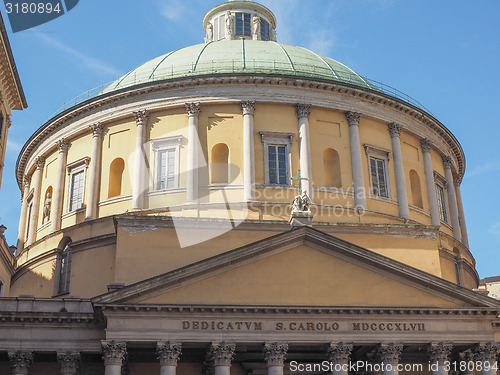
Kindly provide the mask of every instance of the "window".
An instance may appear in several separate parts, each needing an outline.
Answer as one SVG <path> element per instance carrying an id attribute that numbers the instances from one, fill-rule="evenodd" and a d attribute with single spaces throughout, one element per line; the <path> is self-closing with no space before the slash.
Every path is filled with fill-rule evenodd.
<path id="1" fill-rule="evenodd" d="M 71 269 L 71 251 L 70 242 L 68 242 L 63 248 L 60 255 L 58 267 L 59 271 L 58 276 L 58 282 L 57 295 L 61 295 L 64 294 L 69 293 L 69 289 Z"/>
<path id="2" fill-rule="evenodd" d="M 68 212 L 74 211 L 83 208 L 84 195 L 85 187 L 85 181 L 86 171 L 90 161 L 90 157 L 86 157 L 78 160 L 67 165 L 67 171 L 69 176 L 68 195 L 68 204 L 67 208 Z"/>
<path id="3" fill-rule="evenodd" d="M 368 159 L 369 174 L 370 180 L 371 194 L 378 197 L 389 198 L 391 197 L 390 190 L 388 170 L 388 164 L 391 152 L 391 151 L 373 145 L 365 144 L 364 146 Z"/>
<path id="4" fill-rule="evenodd" d="M 446 198 L 444 188 L 442 185 L 436 184 L 436 190 L 438 206 L 441 221 L 448 222 L 448 215 L 446 207 Z"/>
<path id="5" fill-rule="evenodd" d="M 214 38 L 215 41 L 220 40 L 225 38 L 225 26 L 226 28 L 225 21 L 225 15 L 218 16 L 220 17 L 215 18 L 213 22 L 214 22 L 213 26 Z"/>
<path id="6" fill-rule="evenodd" d="M 183 136 L 175 136 L 173 137 L 169 137 L 157 139 L 151 141 L 154 154 L 155 165 L 153 178 L 154 180 L 154 190 L 161 190 L 170 189 L 178 187 L 178 165 L 180 144 Z"/>
<path id="7" fill-rule="evenodd" d="M 421 190 L 420 181 L 418 173 L 414 170 L 412 170 L 414 169 L 410 170 L 410 184 L 412 196 L 412 204 L 417 207 L 422 208 L 423 208 L 423 203 Z"/>
<path id="8" fill-rule="evenodd" d="M 268 41 L 270 40 L 269 31 L 269 23 L 263 19 L 261 17 L 261 40 Z"/>
<path id="9" fill-rule="evenodd" d="M 216 183 L 226 184 L 229 183 L 229 163 L 228 165 L 229 157 L 229 149 L 226 144 L 220 143 L 215 145 L 212 149 L 211 156 L 211 180 L 213 184 Z"/>
<path id="10" fill-rule="evenodd" d="M 327 148 L 323 153 L 323 162 L 325 181 L 325 186 L 330 187 L 342 188 L 341 178 L 340 161 L 338 152 L 331 148 Z"/>
<path id="11" fill-rule="evenodd" d="M 122 194 L 122 180 L 124 168 L 125 164 L 123 158 L 115 158 L 110 165 L 109 179 L 108 190 L 108 198 L 119 196 Z"/>
<path id="12" fill-rule="evenodd" d="M 290 184 L 290 176 L 291 156 L 290 154 L 291 142 L 293 135 L 292 133 L 271 132 L 260 132 L 261 138 L 264 148 L 264 152 L 265 184 L 275 184 L 286 185 Z"/>
<path id="13" fill-rule="evenodd" d="M 269 171 L 269 183 L 274 184 L 287 184 L 288 179 L 287 166 L 287 147 L 280 145 L 268 145 Z"/>
<path id="14" fill-rule="evenodd" d="M 27 241 L 29 237 L 30 231 L 30 225 L 31 217 L 33 213 L 33 203 L 34 189 L 32 189 L 26 198 L 28 206 L 27 207 L 26 223 L 25 226 L 26 227 L 25 234 L 25 241 Z"/>
<path id="15" fill-rule="evenodd" d="M 236 13 L 235 18 L 236 27 L 235 28 L 235 35 L 247 36 L 251 36 L 252 35 L 251 28 L 251 14 L 249 13 Z"/>
<path id="16" fill-rule="evenodd" d="M 383 197 L 388 197 L 387 178 L 385 163 L 385 161 L 381 159 L 370 157 L 371 184 L 372 188 L 372 194 Z"/>

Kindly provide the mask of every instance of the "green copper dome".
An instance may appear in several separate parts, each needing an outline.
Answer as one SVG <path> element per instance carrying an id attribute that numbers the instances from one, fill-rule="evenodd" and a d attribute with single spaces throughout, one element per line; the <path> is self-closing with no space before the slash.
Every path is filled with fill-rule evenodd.
<path id="1" fill-rule="evenodd" d="M 223 74 L 256 74 L 292 76 L 300 78 L 318 79 L 352 84 L 358 86 L 378 90 L 375 86 L 344 65 L 332 59 L 317 54 L 304 48 L 286 45 L 270 41 L 248 40 L 239 39 L 200 44 L 182 48 L 151 60 L 138 67 L 114 82 L 104 89 L 102 93 L 106 93 L 135 85 L 170 79 Z"/>

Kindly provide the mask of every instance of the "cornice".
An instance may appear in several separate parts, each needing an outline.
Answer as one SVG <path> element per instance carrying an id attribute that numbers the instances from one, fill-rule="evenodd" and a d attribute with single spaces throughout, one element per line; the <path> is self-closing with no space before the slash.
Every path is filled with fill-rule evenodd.
<path id="1" fill-rule="evenodd" d="M 115 312 L 177 313 L 190 314 L 255 314 L 276 315 L 280 314 L 291 315 L 366 315 L 372 316 L 377 315 L 381 316 L 388 315 L 392 317 L 397 316 L 412 316 L 416 315 L 423 316 L 477 316 L 492 317 L 496 318 L 500 313 L 500 309 L 496 308 L 431 308 L 409 307 L 364 307 L 348 306 L 342 307 L 320 306 L 263 306 L 241 305 L 188 305 L 166 304 L 144 304 L 122 303 L 102 303 L 96 302 L 93 306 L 105 314 Z"/>
<path id="2" fill-rule="evenodd" d="M 124 99 L 130 102 L 132 98 L 149 93 L 167 90 L 193 88 L 205 86 L 236 84 L 240 86 L 246 84 L 253 85 L 266 85 L 315 90 L 322 92 L 330 92 L 357 98 L 373 104 L 385 106 L 413 119 L 418 121 L 440 137 L 450 148 L 457 161 L 458 174 L 461 179 L 465 171 L 465 157 L 460 144 L 451 132 L 440 122 L 430 114 L 402 100 L 381 92 L 348 84 L 316 79 L 312 80 L 290 76 L 273 76 L 250 74 L 221 74 L 164 80 L 128 87 L 87 100 L 60 113 L 49 120 L 36 131 L 25 144 L 19 155 L 16 166 L 18 185 L 21 186 L 22 176 L 31 153 L 48 137 L 72 119 L 77 118 L 90 111 L 102 108 L 107 108 Z M 217 98 L 212 95 L 201 103 L 218 103 Z M 355 111 L 359 108 L 338 108 L 332 107 L 333 109 Z M 265 93 L 253 94 L 253 99 L 257 99 Z M 272 102 L 270 97 L 260 102 Z M 246 98 L 240 98 L 240 100 L 229 100 L 238 103 Z M 446 156 L 443 149 L 442 154 Z"/>

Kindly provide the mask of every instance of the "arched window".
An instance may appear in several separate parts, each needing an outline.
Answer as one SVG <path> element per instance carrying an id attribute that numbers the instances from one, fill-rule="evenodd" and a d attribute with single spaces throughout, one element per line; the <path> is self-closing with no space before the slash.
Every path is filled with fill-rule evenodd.
<path id="1" fill-rule="evenodd" d="M 341 174 L 340 161 L 338 152 L 331 148 L 327 148 L 323 153 L 323 161 L 325 181 L 325 186 L 330 187 L 335 187 L 342 188 Z"/>
<path id="2" fill-rule="evenodd" d="M 123 158 L 115 158 L 110 165 L 109 179 L 108 190 L 108 198 L 119 196 L 122 194 L 122 180 L 124 168 L 125 164 Z"/>
<path id="3" fill-rule="evenodd" d="M 42 215 L 43 213 L 42 220 L 42 224 L 46 222 L 50 221 L 50 217 L 52 201 L 52 193 L 53 189 L 50 185 L 46 190 L 44 197 Z"/>
<path id="4" fill-rule="evenodd" d="M 58 274 L 58 280 L 57 295 L 69 293 L 70 278 L 71 272 L 71 239 L 63 239 L 62 243 L 62 249 L 59 255 L 57 268 Z"/>
<path id="5" fill-rule="evenodd" d="M 422 208 L 423 208 L 423 204 L 422 197 L 420 181 L 418 174 L 414 169 L 410 170 L 410 182 L 412 197 L 412 204 L 417 207 Z"/>
<path id="6" fill-rule="evenodd" d="M 228 165 L 229 153 L 229 149 L 227 145 L 223 143 L 218 143 L 212 148 L 211 155 L 211 180 L 213 184 L 227 184 L 229 181 Z"/>

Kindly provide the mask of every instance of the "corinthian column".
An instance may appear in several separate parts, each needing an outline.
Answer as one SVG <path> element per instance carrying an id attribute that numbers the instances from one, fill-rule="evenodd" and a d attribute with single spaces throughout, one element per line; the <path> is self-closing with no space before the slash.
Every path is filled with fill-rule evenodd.
<path id="1" fill-rule="evenodd" d="M 499 352 L 499 344 L 491 343 L 479 343 L 474 349 L 474 353 L 475 361 L 481 363 L 482 370 L 481 371 L 482 375 L 496 375 L 497 371 L 495 370 L 494 365 L 497 364 L 497 356 Z"/>
<path id="2" fill-rule="evenodd" d="M 22 204 L 20 218 L 19 223 L 17 245 L 17 254 L 22 250 L 24 246 L 25 232 L 28 218 L 26 217 L 27 213 L 28 203 L 28 199 L 31 178 L 26 174 L 23 179 L 23 191 L 21 197 Z"/>
<path id="3" fill-rule="evenodd" d="M 182 346 L 181 343 L 159 342 L 158 341 L 156 353 L 160 362 L 160 375 L 176 375 L 176 371 L 178 360 L 181 354 L 181 350 Z"/>
<path id="4" fill-rule="evenodd" d="M 264 354 L 267 365 L 268 371 L 268 375 L 283 375 L 284 363 L 288 349 L 288 343 L 280 342 L 274 342 L 270 343 L 266 343 L 264 346 Z"/>
<path id="5" fill-rule="evenodd" d="M 253 126 L 255 105 L 255 101 L 245 101 L 241 103 L 243 114 L 243 139 L 244 167 L 243 171 L 244 185 L 244 201 L 251 201 L 255 199 L 255 170 L 254 147 L 254 139 Z"/>
<path id="6" fill-rule="evenodd" d="M 102 346 L 103 357 L 105 366 L 105 375 L 121 375 L 122 367 L 127 352 L 126 349 L 126 342 L 102 341 Z"/>
<path id="7" fill-rule="evenodd" d="M 450 208 L 450 215 L 453 232 L 453 237 L 459 241 L 461 241 L 461 234 L 458 213 L 454 183 L 451 167 L 452 161 L 450 157 L 443 158 L 443 162 L 445 173 L 445 177 L 447 181 L 447 186 L 448 200 Z"/>
<path id="8" fill-rule="evenodd" d="M 449 357 L 451 353 L 452 347 L 452 343 L 445 343 L 441 342 L 439 343 L 432 343 L 428 346 L 427 351 L 430 363 L 432 369 L 433 375 L 448 375 L 448 373 L 445 366 L 445 362 L 449 361 Z"/>
<path id="9" fill-rule="evenodd" d="M 312 200 L 314 197 L 312 178 L 312 168 L 310 148 L 309 123 L 310 105 L 306 104 L 296 104 L 296 113 L 298 118 L 299 134 L 300 165 L 301 176 L 308 179 L 304 181 L 304 189 Z"/>
<path id="10" fill-rule="evenodd" d="M 396 188 L 398 201 L 398 208 L 399 216 L 406 219 L 409 219 L 409 213 L 407 193 L 404 168 L 401 148 L 400 137 L 400 133 L 402 128 L 399 124 L 391 123 L 388 125 L 391 138 L 392 148 L 394 157 L 393 159 L 395 171 L 396 184 Z"/>
<path id="11" fill-rule="evenodd" d="M 231 362 L 234 358 L 235 344 L 233 343 L 219 342 L 221 343 L 212 342 L 210 348 L 209 347 L 210 356 L 213 362 L 215 372 L 214 375 L 230 375 L 230 370 Z"/>
<path id="12" fill-rule="evenodd" d="M 78 370 L 80 363 L 80 353 L 76 352 L 67 352 L 65 353 L 58 353 L 57 358 L 60 365 L 60 375 L 78 375 Z"/>
<path id="13" fill-rule="evenodd" d="M 97 215 L 97 208 L 99 196 L 99 183 L 101 166 L 102 144 L 102 139 L 104 127 L 101 123 L 96 123 L 89 126 L 89 128 L 92 132 L 92 143 L 91 158 L 89 171 L 88 196 L 87 194 L 86 220 L 96 219 Z"/>
<path id="14" fill-rule="evenodd" d="M 38 223 L 38 219 L 40 210 L 40 203 L 41 187 L 43 174 L 43 170 L 45 163 L 45 158 L 41 157 L 37 157 L 35 161 L 36 171 L 35 169 L 33 180 L 34 191 L 33 198 L 32 211 L 29 223 L 29 232 L 28 245 L 32 244 L 36 238 L 36 232 Z"/>
<path id="15" fill-rule="evenodd" d="M 50 216 L 51 220 L 51 232 L 54 232 L 60 229 L 61 225 L 61 219 L 63 200 L 63 192 L 65 184 L 65 168 L 67 161 L 67 154 L 70 144 L 68 140 L 63 138 L 56 142 L 56 145 L 59 151 L 58 158 L 56 180 L 53 196 Z"/>
<path id="16" fill-rule="evenodd" d="M 348 375 L 349 361 L 351 353 L 353 346 L 352 344 L 347 344 L 340 342 L 337 343 L 333 342 L 329 344 L 327 349 L 329 360 L 334 366 L 332 374 L 335 375 Z"/>
<path id="17" fill-rule="evenodd" d="M 469 247 L 468 237 L 465 218 L 462 198 L 460 184 L 460 180 L 457 178 L 455 178 L 454 183 L 455 183 L 455 187 L 457 202 L 459 218 L 459 221 L 461 230 L 462 242 L 465 246 Z"/>
<path id="18" fill-rule="evenodd" d="M 440 226 L 440 218 L 435 185 L 434 173 L 432 165 L 431 154 L 430 154 L 432 143 L 427 139 L 422 139 L 421 143 L 424 165 L 428 198 L 430 210 L 431 218 L 431 223 L 436 226 Z"/>
<path id="19" fill-rule="evenodd" d="M 364 180 L 361 151 L 359 132 L 359 121 L 361 117 L 361 113 L 353 112 L 347 112 L 345 113 L 349 126 L 351 156 L 351 160 L 354 190 L 356 207 L 366 209 L 366 202 Z"/>
<path id="20" fill-rule="evenodd" d="M 198 146 L 199 140 L 197 131 L 198 125 L 198 118 L 200 110 L 200 103 L 187 103 L 185 104 L 189 119 L 188 130 L 187 178 L 187 186 L 186 201 L 191 203 L 196 201 L 198 197 Z"/>
<path id="21" fill-rule="evenodd" d="M 377 350 L 377 354 L 381 362 L 385 364 L 384 371 L 384 375 L 395 375 L 399 374 L 397 366 L 398 366 L 401 355 L 403 349 L 403 345 L 398 343 L 391 343 L 387 344 L 380 344 Z"/>
<path id="22" fill-rule="evenodd" d="M 143 146 L 145 142 L 147 121 L 149 116 L 148 110 L 141 110 L 133 113 L 136 120 L 137 129 L 136 138 L 136 142 L 134 158 L 134 178 L 132 190 L 133 190 L 132 197 L 132 210 L 140 210 L 144 208 L 145 175 L 144 177 L 146 167 L 145 164 L 145 156 L 143 153 Z"/>
<path id="23" fill-rule="evenodd" d="M 33 361 L 33 357 L 31 352 L 15 351 L 9 351 L 8 356 L 10 360 L 11 366 L 11 375 L 27 375 Z"/>

